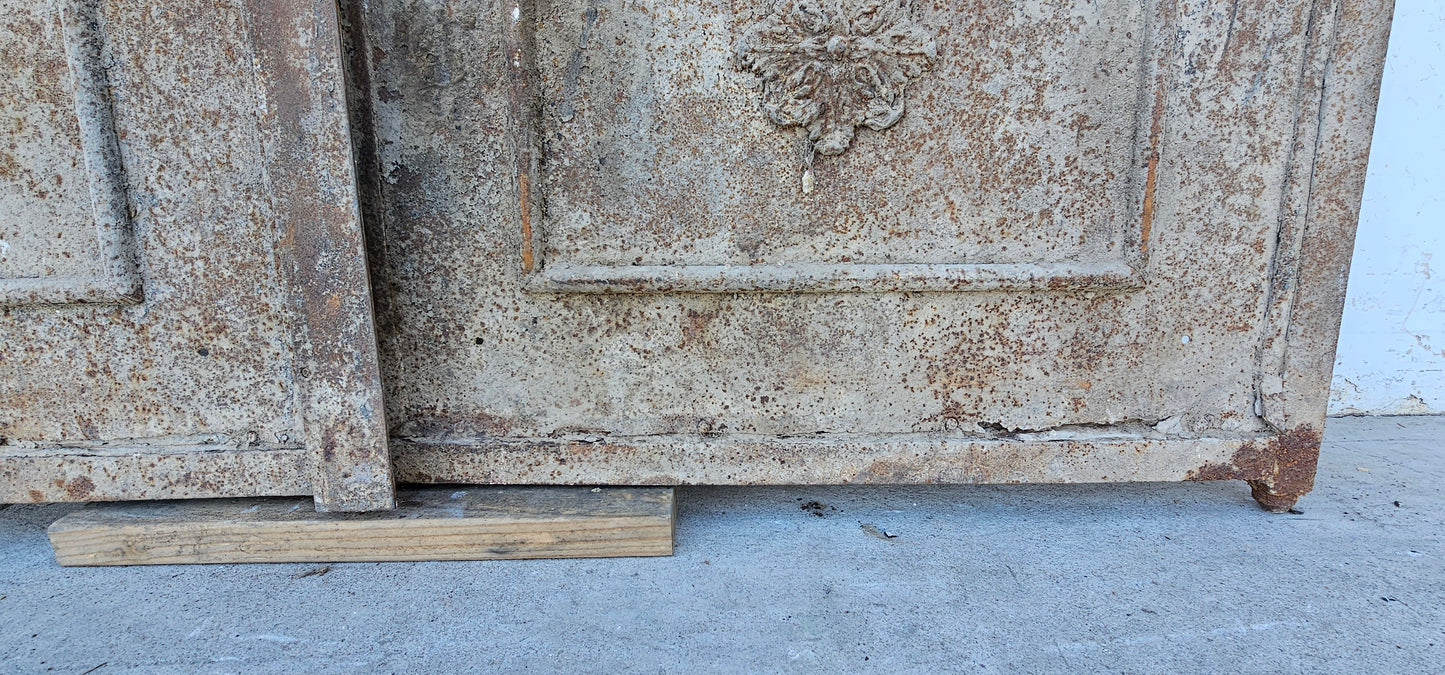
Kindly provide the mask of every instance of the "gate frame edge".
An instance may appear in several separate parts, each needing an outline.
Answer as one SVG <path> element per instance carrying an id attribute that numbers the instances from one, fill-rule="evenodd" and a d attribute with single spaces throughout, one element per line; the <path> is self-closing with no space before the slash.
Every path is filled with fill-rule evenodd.
<path id="1" fill-rule="evenodd" d="M 312 455 L 311 481 L 318 511 L 358 512 L 395 509 L 395 497 L 373 308 L 346 96 L 347 91 L 337 4 L 332 0 L 289 2 L 285 0 L 250 0 L 246 6 L 266 109 L 262 113 L 270 185 L 278 220 L 280 266 L 295 313 L 297 406 L 308 452 Z"/>
<path id="2" fill-rule="evenodd" d="M 1318 119 L 1304 204 L 1303 225 L 1292 290 L 1282 331 L 1284 345 L 1279 360 L 1279 391 L 1260 391 L 1267 419 L 1280 430 L 1270 447 L 1274 467 L 1263 478 L 1248 480 L 1257 501 L 1269 512 L 1291 511 L 1298 499 L 1312 490 L 1326 419 L 1329 393 L 1367 171 L 1378 101 L 1393 17 L 1394 0 L 1338 0 L 1333 4 L 1333 34 L 1317 106 Z"/>

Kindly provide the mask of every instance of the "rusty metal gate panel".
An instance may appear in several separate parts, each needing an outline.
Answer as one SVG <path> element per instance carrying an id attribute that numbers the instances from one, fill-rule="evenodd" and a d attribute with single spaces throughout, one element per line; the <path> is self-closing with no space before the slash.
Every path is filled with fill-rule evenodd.
<path id="1" fill-rule="evenodd" d="M 128 0 L 4 0 L 0 5 L 0 324 L 0 502 L 315 494 L 322 508 L 356 510 L 390 507 L 392 495 L 369 297 L 356 201 L 334 4 L 259 0 L 183 0 L 158 4 Z"/>
<path id="2" fill-rule="evenodd" d="M 1226 3 L 1131 0 L 932 3 L 914 0 L 540 0 L 520 2 L 378 0 L 349 9 L 356 128 L 389 418 L 400 481 L 683 484 L 1150 481 L 1251 479 L 1263 504 L 1282 509 L 1310 489 L 1391 10 L 1389 0 L 1242 0 Z"/>
<path id="3" fill-rule="evenodd" d="M 1079 482 L 1246 479 L 1266 508 L 1285 509 L 1311 487 L 1391 11 L 1390 0 L 1107 0 L 933 3 L 917 0 L 375 0 L 335 4 L 249 0 L 0 0 L 0 502 L 313 494 L 323 510 L 388 509 L 393 482 L 689 484 Z"/>

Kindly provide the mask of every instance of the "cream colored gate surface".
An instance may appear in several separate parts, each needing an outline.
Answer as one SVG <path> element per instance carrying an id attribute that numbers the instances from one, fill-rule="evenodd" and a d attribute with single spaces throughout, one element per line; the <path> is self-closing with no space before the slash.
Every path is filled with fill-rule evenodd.
<path id="1" fill-rule="evenodd" d="M 0 502 L 312 494 L 326 510 L 389 509 L 393 483 L 658 484 L 1080 482 L 1246 479 L 1266 508 L 1287 509 L 1311 487 L 1392 6 L 1390 0 L 926 2 L 922 0 L 380 0 L 313 5 L 264 0 L 0 0 L 0 240 Z"/>
<path id="2" fill-rule="evenodd" d="M 384 508 L 393 499 L 349 143 L 335 5 L 251 0 L 153 2 L 129 0 L 3 0 L 0 14 L 0 502 L 315 494 L 322 509 Z"/>
<path id="3" fill-rule="evenodd" d="M 353 114 L 362 152 L 388 412 L 399 479 L 428 482 L 621 483 L 1071 482 L 1245 478 L 1276 509 L 1310 489 L 1391 4 L 1377 0 L 1205 3 L 1161 1 L 1042 2 L 541 0 L 516 4 L 383 0 L 354 11 L 355 71 L 364 73 Z"/>

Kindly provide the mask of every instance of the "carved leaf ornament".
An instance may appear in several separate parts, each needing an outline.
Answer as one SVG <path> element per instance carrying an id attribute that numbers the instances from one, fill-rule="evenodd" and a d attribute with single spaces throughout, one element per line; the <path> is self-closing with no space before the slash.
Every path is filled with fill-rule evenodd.
<path id="1" fill-rule="evenodd" d="M 895 125 L 905 114 L 904 93 L 908 85 L 931 67 L 937 52 L 932 32 L 912 19 L 911 0 L 773 0 L 768 15 L 748 28 L 737 49 L 739 66 L 763 78 L 763 109 L 775 125 L 805 129 L 811 152 L 836 156 L 847 149 L 859 125 L 880 131 Z"/>

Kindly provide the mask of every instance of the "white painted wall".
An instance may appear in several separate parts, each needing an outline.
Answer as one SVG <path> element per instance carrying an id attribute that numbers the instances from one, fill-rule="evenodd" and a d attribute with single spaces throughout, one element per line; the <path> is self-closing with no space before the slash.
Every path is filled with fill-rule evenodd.
<path id="1" fill-rule="evenodd" d="M 1440 0 L 1397 0 L 1380 104 L 1331 394 L 1331 414 L 1445 414 L 1445 202 L 1440 194 L 1445 190 L 1445 3 Z"/>

